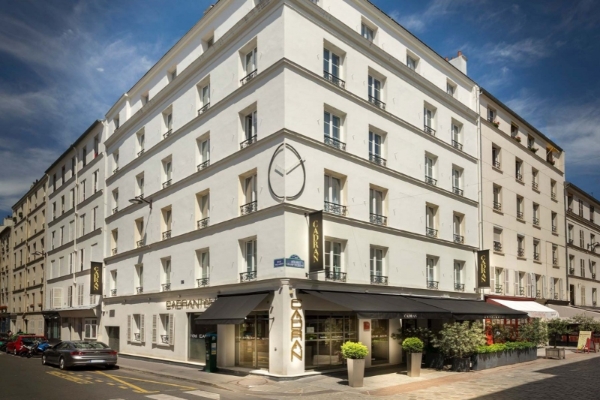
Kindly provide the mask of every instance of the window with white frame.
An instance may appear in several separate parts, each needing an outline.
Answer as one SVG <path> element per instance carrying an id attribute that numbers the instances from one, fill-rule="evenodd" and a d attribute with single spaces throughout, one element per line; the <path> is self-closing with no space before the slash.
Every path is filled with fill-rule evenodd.
<path id="1" fill-rule="evenodd" d="M 329 112 L 330 111 L 324 111 L 324 138 L 325 144 L 335 147 L 342 150 L 345 150 L 345 145 L 342 141 L 341 123 L 342 119 L 339 116 Z"/>
<path id="2" fill-rule="evenodd" d="M 458 148 L 456 149 L 462 150 L 463 145 L 462 144 L 462 124 L 457 123 L 456 121 L 452 120 L 451 124 L 452 142 L 453 147 Z"/>
<path id="3" fill-rule="evenodd" d="M 143 172 L 137 176 L 136 177 L 136 196 L 144 198 L 144 194 L 145 176 Z"/>
<path id="4" fill-rule="evenodd" d="M 73 308 L 73 286 L 71 285 L 70 284 L 67 288 L 67 307 L 71 308 L 72 306 Z"/>
<path id="5" fill-rule="evenodd" d="M 426 235 L 432 237 L 437 237 L 438 232 L 437 231 L 437 206 L 428 204 L 426 206 Z"/>
<path id="6" fill-rule="evenodd" d="M 172 210 L 171 206 L 170 206 L 163 208 L 161 211 L 162 215 L 163 231 L 163 241 L 164 239 L 168 239 L 171 237 L 172 221 Z"/>
<path id="7" fill-rule="evenodd" d="M 137 343 L 145 343 L 145 314 L 134 314 L 128 316 L 127 327 L 127 337 L 129 341 Z"/>
<path id="8" fill-rule="evenodd" d="M 82 236 L 84 236 L 86 233 L 86 215 L 84 214 L 83 213 L 80 217 L 81 235 Z"/>
<path id="9" fill-rule="evenodd" d="M 118 212 L 118 207 L 119 201 L 118 203 L 119 197 L 119 193 L 118 189 L 114 189 L 112 193 L 113 212 L 112 210 L 112 212 L 113 214 Z"/>
<path id="10" fill-rule="evenodd" d="M 406 64 L 408 68 L 414 71 L 417 71 L 418 63 L 419 62 L 418 58 L 410 54 L 407 54 L 406 59 Z"/>
<path id="11" fill-rule="evenodd" d="M 112 270 L 110 273 L 110 286 L 111 296 L 116 296 L 117 294 L 117 279 L 118 273 L 117 275 L 117 270 Z"/>
<path id="12" fill-rule="evenodd" d="M 337 206 L 342 205 L 342 180 L 341 178 L 325 174 L 324 177 L 324 199 L 326 206 L 331 203 L 334 207 Z"/>
<path id="13" fill-rule="evenodd" d="M 552 245 L 552 250 L 553 264 L 554 266 L 558 266 L 559 264 L 558 247 L 556 245 Z"/>
<path id="14" fill-rule="evenodd" d="M 535 261 L 540 261 L 540 243 L 539 239 L 534 239 L 533 242 L 533 256 Z"/>
<path id="15" fill-rule="evenodd" d="M 135 281 L 136 287 L 136 293 L 139 294 L 143 293 L 144 283 L 144 268 L 143 264 L 140 264 L 135 266 L 135 270 L 136 274 L 135 277 L 136 283 Z"/>
<path id="16" fill-rule="evenodd" d="M 539 174 L 537 169 L 533 168 L 532 169 L 532 188 L 537 191 L 539 190 Z"/>
<path id="17" fill-rule="evenodd" d="M 533 221 L 533 225 L 538 226 L 540 225 L 539 212 L 539 205 L 535 203 L 532 204 Z"/>
<path id="18" fill-rule="evenodd" d="M 426 281 L 428 289 L 438 289 L 438 273 L 437 271 L 438 257 L 428 256 L 426 258 Z"/>
<path id="19" fill-rule="evenodd" d="M 493 209 L 496 211 L 501 211 L 502 209 L 502 189 L 499 185 L 494 185 L 493 188 Z"/>
<path id="20" fill-rule="evenodd" d="M 517 219 L 522 220 L 524 220 L 524 198 L 521 196 L 517 195 L 516 198 Z"/>
<path id="21" fill-rule="evenodd" d="M 163 112 L 163 116 L 164 130 L 163 138 L 165 138 L 171 135 L 173 127 L 173 113 L 170 107 L 169 109 Z"/>
<path id="22" fill-rule="evenodd" d="M 488 116 L 488 121 L 493 122 L 496 120 L 496 116 L 497 116 L 496 110 L 488 106 L 487 112 Z"/>
<path id="23" fill-rule="evenodd" d="M 454 193 L 461 196 L 463 195 L 462 183 L 462 179 L 463 171 L 462 169 L 455 166 L 453 166 L 452 171 L 452 177 L 453 193 Z"/>
<path id="24" fill-rule="evenodd" d="M 384 195 L 383 191 L 376 188 L 370 188 L 370 222 L 380 225 L 387 225 L 387 221 L 384 215 L 384 206 L 383 208 Z"/>
<path id="25" fill-rule="evenodd" d="M 382 102 L 383 96 L 382 98 L 382 93 L 383 87 L 381 79 L 370 74 L 368 76 L 368 94 L 369 102 L 373 103 L 380 107 L 385 108 L 384 104 Z"/>
<path id="26" fill-rule="evenodd" d="M 164 345 L 169 345 L 172 343 L 172 339 L 169 334 L 170 330 L 171 321 L 172 314 L 159 314 L 159 336 L 160 340 L 156 343 Z"/>
<path id="27" fill-rule="evenodd" d="M 464 262 L 455 260 L 454 263 L 454 289 L 457 291 L 464 291 L 465 286 L 464 277 Z"/>
<path id="28" fill-rule="evenodd" d="M 343 269 L 342 260 L 344 244 L 340 241 L 326 239 L 325 243 L 324 262 L 326 274 L 327 279 L 338 280 L 343 280 L 342 278 Z"/>
<path id="29" fill-rule="evenodd" d="M 206 250 L 196 251 L 198 264 L 197 282 L 197 286 L 200 287 L 206 286 L 209 284 L 210 270 L 210 258 L 209 249 L 204 249 Z"/>
<path id="30" fill-rule="evenodd" d="M 136 247 L 141 247 L 146 244 L 145 243 L 144 230 L 144 217 L 135 220 L 135 233 Z"/>
<path id="31" fill-rule="evenodd" d="M 256 47 L 251 50 L 247 52 L 244 58 L 244 70 L 246 77 L 257 70 L 257 49 Z"/>
<path id="32" fill-rule="evenodd" d="M 257 137 L 257 110 L 253 110 L 244 117 L 244 138 L 246 144 L 251 144 L 255 142 Z"/>
<path id="33" fill-rule="evenodd" d="M 341 80 L 341 62 L 342 58 L 334 52 L 324 47 L 323 54 L 323 68 L 324 78 L 331 82 L 340 86 L 344 87 Z"/>
<path id="34" fill-rule="evenodd" d="M 503 230 L 495 227 L 493 230 L 493 239 L 494 251 L 498 252 L 502 252 L 503 248 L 502 243 L 502 236 Z"/>
<path id="35" fill-rule="evenodd" d="M 84 285 L 82 284 L 78 285 L 77 286 L 77 304 L 78 306 L 82 306 L 84 301 Z"/>
<path id="36" fill-rule="evenodd" d="M 248 279 L 255 279 L 257 270 L 257 240 L 255 239 L 244 241 L 244 271 L 247 275 Z"/>
<path id="37" fill-rule="evenodd" d="M 456 88 L 456 84 L 453 83 L 449 81 L 447 81 L 446 90 L 447 94 L 448 94 L 453 97 L 455 96 Z"/>
<path id="38" fill-rule="evenodd" d="M 198 166 L 198 170 L 208 167 L 210 163 L 210 137 L 206 136 L 197 140 L 199 160 Z"/>
<path id="39" fill-rule="evenodd" d="M 382 135 L 371 130 L 369 132 L 369 157 L 370 161 L 374 162 L 381 165 L 385 166 L 385 160 L 383 157 L 383 140 Z"/>
<path id="40" fill-rule="evenodd" d="M 163 188 L 166 187 L 170 186 L 172 182 L 173 166 L 172 158 L 168 157 L 162 161 L 163 171 Z"/>
<path id="41" fill-rule="evenodd" d="M 363 22 L 361 25 L 361 36 L 369 41 L 373 42 L 375 35 L 375 30 L 371 27 L 367 25 Z"/>
<path id="42" fill-rule="evenodd" d="M 84 339 L 97 339 L 97 319 L 90 318 L 86 318 L 85 320 L 84 318 Z"/>
<path id="43" fill-rule="evenodd" d="M 370 249 L 370 267 L 371 283 L 388 283 L 386 282 L 382 282 L 381 279 L 387 275 L 385 275 L 384 266 L 385 250 L 382 248 L 371 246 Z"/>
<path id="44" fill-rule="evenodd" d="M 463 222 L 464 216 L 461 214 L 455 212 L 453 215 L 453 235 L 454 235 L 453 239 L 455 243 L 464 243 L 463 226 Z"/>
<path id="45" fill-rule="evenodd" d="M 198 209 L 197 228 L 200 229 L 205 227 L 209 225 L 210 209 L 210 192 L 207 191 L 197 195 L 197 203 Z"/>
<path id="46" fill-rule="evenodd" d="M 492 147 L 492 166 L 498 169 L 502 168 L 501 167 L 501 158 L 500 160 L 501 151 L 499 147 L 494 145 Z"/>
<path id="47" fill-rule="evenodd" d="M 434 129 L 435 123 L 435 117 L 436 111 L 433 107 L 426 105 L 424 108 L 424 130 L 425 132 L 435 136 L 436 130 Z"/>
<path id="48" fill-rule="evenodd" d="M 525 237 L 522 235 L 517 235 L 517 253 L 518 257 L 525 257 Z"/>
<path id="49" fill-rule="evenodd" d="M 171 258 L 166 258 L 161 260 L 162 264 L 161 285 L 162 292 L 163 291 L 170 291 L 171 289 Z"/>
<path id="50" fill-rule="evenodd" d="M 171 82 L 177 77 L 177 70 L 176 66 L 174 66 L 167 71 L 168 81 Z"/>
<path id="51" fill-rule="evenodd" d="M 111 233 L 111 243 L 112 255 L 116 255 L 117 254 L 118 238 L 118 229 L 113 229 Z"/>
<path id="52" fill-rule="evenodd" d="M 243 205 L 241 206 L 247 206 L 252 208 L 251 210 L 242 210 L 242 214 L 246 214 L 246 211 L 253 212 L 251 211 L 256 211 L 257 193 L 257 174 L 252 174 L 252 175 L 244 177 L 242 181 L 243 183 L 243 199 L 242 197 Z"/>
<path id="53" fill-rule="evenodd" d="M 81 248 L 79 251 L 79 271 L 82 271 L 84 267 L 85 263 L 85 249 Z"/>
<path id="54" fill-rule="evenodd" d="M 140 156 L 144 153 L 145 149 L 145 130 L 143 129 L 137 133 L 137 146 L 138 156 Z"/>
<path id="55" fill-rule="evenodd" d="M 437 185 L 436 173 L 436 169 L 435 167 L 437 159 L 436 157 L 426 152 L 424 159 L 425 173 L 425 182 L 432 185 Z"/>
<path id="56" fill-rule="evenodd" d="M 85 201 L 87 197 L 86 194 L 86 179 L 82 180 L 79 186 L 80 195 L 81 200 L 79 201 L 81 202 Z"/>
<path id="57" fill-rule="evenodd" d="M 204 84 L 198 87 L 198 89 L 200 104 L 199 114 L 203 113 L 204 112 L 210 107 L 210 84 L 209 82 L 206 84 Z"/>
<path id="58" fill-rule="evenodd" d="M 580 275 L 581 277 L 585 277 L 585 261 L 582 257 L 582 259 L 580 259 Z"/>

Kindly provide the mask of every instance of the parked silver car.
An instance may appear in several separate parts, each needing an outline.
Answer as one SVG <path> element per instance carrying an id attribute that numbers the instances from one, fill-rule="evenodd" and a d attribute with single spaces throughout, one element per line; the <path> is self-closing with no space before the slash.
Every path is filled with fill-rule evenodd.
<path id="1" fill-rule="evenodd" d="M 107 368 L 114 368 L 117 363 L 117 351 L 111 349 L 105 344 L 101 342 L 85 341 L 63 341 L 45 350 L 42 356 L 42 364 L 53 364 L 58 365 L 60 369 L 64 369 L 75 366 L 94 365 L 104 366 Z"/>

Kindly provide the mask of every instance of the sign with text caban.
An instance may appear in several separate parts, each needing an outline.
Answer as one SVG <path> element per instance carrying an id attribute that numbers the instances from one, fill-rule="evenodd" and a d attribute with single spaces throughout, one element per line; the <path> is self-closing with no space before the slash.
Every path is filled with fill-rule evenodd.
<path id="1" fill-rule="evenodd" d="M 102 295 L 103 288 L 102 271 L 102 262 L 91 262 L 90 280 L 90 295 Z"/>
<path id="2" fill-rule="evenodd" d="M 322 211 L 317 211 L 319 212 L 309 213 L 309 273 L 321 271 L 324 269 L 323 260 L 323 220 Z"/>
<path id="3" fill-rule="evenodd" d="M 477 252 L 477 288 L 489 288 L 491 284 L 490 278 L 489 255 L 489 250 L 483 250 Z"/>

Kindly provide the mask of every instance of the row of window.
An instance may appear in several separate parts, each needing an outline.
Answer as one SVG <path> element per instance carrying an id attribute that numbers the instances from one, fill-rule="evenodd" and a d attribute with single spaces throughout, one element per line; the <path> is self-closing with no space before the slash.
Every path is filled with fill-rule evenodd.
<path id="1" fill-rule="evenodd" d="M 504 212 L 502 205 L 503 204 L 502 187 L 498 185 L 493 185 L 493 209 L 498 212 Z M 525 198 L 519 195 L 516 195 L 516 209 L 517 211 L 516 218 L 521 221 L 525 221 Z M 540 205 L 534 202 L 532 204 L 532 222 L 534 226 L 539 227 L 540 225 Z M 552 233 L 558 234 L 558 214 L 555 212 L 551 212 L 551 225 Z"/>
<path id="2" fill-rule="evenodd" d="M 533 298 L 539 298 L 563 300 L 563 279 L 515 270 L 511 270 L 506 268 L 491 267 L 491 293 L 496 294 L 504 295 L 523 296 Z"/>
<path id="3" fill-rule="evenodd" d="M 493 227 L 493 251 L 502 255 L 504 254 L 503 237 L 503 229 L 498 227 Z M 525 236 L 520 234 L 516 235 L 517 252 L 516 256 L 520 258 L 526 258 L 526 243 Z M 533 243 L 532 252 L 533 260 L 541 262 L 541 253 L 540 240 L 536 238 L 533 238 Z M 559 257 L 558 246 L 552 243 L 552 266 L 559 266 Z"/>
<path id="4" fill-rule="evenodd" d="M 567 209 L 568 213 L 572 214 L 576 214 L 573 208 L 573 197 L 572 195 L 568 195 L 567 200 Z M 595 213 L 595 209 L 593 205 L 589 205 L 588 215 L 590 223 L 595 223 L 595 219 L 594 215 Z M 583 218 L 585 218 L 584 215 L 584 204 L 582 199 L 578 199 L 578 215 Z"/>
<path id="5" fill-rule="evenodd" d="M 94 231 L 98 228 L 97 221 L 99 207 L 97 206 L 92 209 L 91 216 L 88 216 L 86 212 L 79 216 L 79 223 L 78 232 L 75 232 L 75 221 L 73 220 L 69 221 L 68 225 L 63 225 L 57 230 L 51 231 L 50 251 L 74 240 L 76 235 L 80 237 Z M 90 220 L 88 225 L 88 219 Z"/>
<path id="6" fill-rule="evenodd" d="M 595 234 L 590 232 L 590 241 L 586 246 L 585 239 L 584 230 L 580 229 L 579 234 L 579 247 L 586 248 L 591 251 L 595 253 L 596 252 L 596 248 L 599 244 L 595 238 Z M 569 223 L 568 228 L 567 236 L 568 244 L 574 244 L 574 226 Z"/>
<path id="7" fill-rule="evenodd" d="M 591 260 L 586 260 L 582 257 L 580 260 L 579 276 L 584 278 L 589 277 L 596 280 L 596 262 Z M 569 259 L 569 275 L 576 275 L 575 262 L 575 256 L 570 254 Z"/>
<path id="8" fill-rule="evenodd" d="M 77 159 L 75 155 L 71 159 L 70 168 L 68 172 L 66 164 L 61 167 L 60 180 L 60 186 L 58 183 L 58 177 L 56 172 L 52 176 L 52 182 L 53 192 L 57 191 L 57 188 L 63 185 L 70 179 L 75 176 L 76 171 Z M 87 166 L 87 161 L 88 153 L 87 146 L 83 146 L 81 150 L 81 170 Z M 93 153 L 93 157 L 94 159 L 99 156 L 100 135 L 94 136 Z"/>
<path id="9" fill-rule="evenodd" d="M 174 314 L 154 314 L 152 317 L 151 343 L 157 345 L 170 346 L 174 346 L 174 330 L 175 318 Z M 139 343 L 146 343 L 146 337 L 145 314 L 133 314 L 127 316 L 127 328 L 126 337 L 128 342 Z"/>
<path id="10" fill-rule="evenodd" d="M 76 203 L 76 189 L 72 188 L 69 192 L 69 196 L 68 198 L 64 195 L 60 196 L 60 201 L 54 201 L 51 206 L 52 220 L 54 220 L 73 208 Z M 99 171 L 97 170 L 93 172 L 90 192 L 88 192 L 88 184 L 86 179 L 84 179 L 77 185 L 77 195 L 80 203 L 84 201 L 90 196 L 94 194 L 100 190 Z"/>

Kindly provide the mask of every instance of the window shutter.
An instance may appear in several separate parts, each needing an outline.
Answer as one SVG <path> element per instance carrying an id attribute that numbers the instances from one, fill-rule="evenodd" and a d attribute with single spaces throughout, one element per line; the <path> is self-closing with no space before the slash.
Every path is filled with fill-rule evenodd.
<path id="1" fill-rule="evenodd" d="M 541 294 L 542 298 L 546 299 L 546 286 L 547 288 L 546 280 L 546 276 L 543 275 L 541 278 L 541 286 L 542 284 L 541 290 Z"/>
<path id="2" fill-rule="evenodd" d="M 174 314 L 169 314 L 169 325 L 168 329 L 169 341 L 169 345 L 174 345 Z"/>
<path id="3" fill-rule="evenodd" d="M 563 298 L 563 283 L 562 285 L 563 280 L 561 277 L 559 280 L 559 300 L 562 300 Z"/>
<path id="4" fill-rule="evenodd" d="M 527 297 L 531 297 L 532 282 L 531 281 L 531 273 L 527 273 L 526 275 L 527 281 L 527 289 L 526 291 Z"/>
<path id="5" fill-rule="evenodd" d="M 127 341 L 130 342 L 131 340 L 131 320 L 132 316 L 130 315 L 128 315 L 127 318 Z"/>
<path id="6" fill-rule="evenodd" d="M 491 267 L 490 270 L 490 292 L 491 294 L 495 293 L 495 288 L 496 284 L 495 279 L 496 275 L 495 274 L 495 267 Z"/>
<path id="7" fill-rule="evenodd" d="M 510 292 L 510 270 L 506 269 L 505 268 L 504 279 L 505 279 L 504 286 L 504 294 L 509 294 Z"/>
<path id="8" fill-rule="evenodd" d="M 153 315 L 152 318 L 152 343 L 155 344 L 157 343 L 157 315 Z"/>
<path id="9" fill-rule="evenodd" d="M 519 271 L 516 271 L 515 269 L 514 274 L 514 293 L 513 293 L 515 296 L 520 295 L 519 288 L 520 290 L 520 276 Z"/>
<path id="10" fill-rule="evenodd" d="M 554 286 L 552 281 L 553 279 L 552 277 L 548 277 L 548 282 L 549 294 L 549 298 L 552 299 L 553 299 L 554 295 Z"/>
<path id="11" fill-rule="evenodd" d="M 145 321 L 144 314 L 140 314 L 140 342 L 144 343 L 145 341 Z"/>

